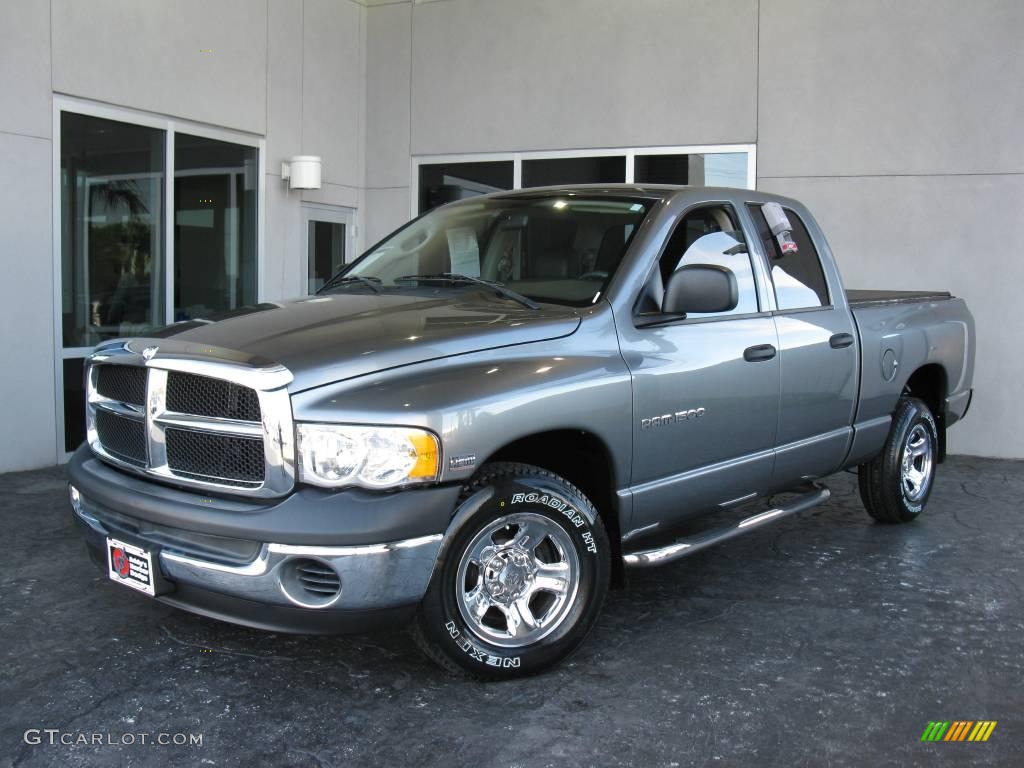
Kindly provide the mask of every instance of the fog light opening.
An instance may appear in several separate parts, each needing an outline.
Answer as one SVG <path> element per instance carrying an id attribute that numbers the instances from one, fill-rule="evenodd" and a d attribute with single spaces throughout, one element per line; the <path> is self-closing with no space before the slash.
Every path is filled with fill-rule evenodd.
<path id="1" fill-rule="evenodd" d="M 340 576 L 327 561 L 311 558 L 290 558 L 282 564 L 279 570 L 281 587 L 286 597 L 294 603 L 303 607 L 314 608 L 322 608 L 330 606 L 340 597 L 342 586 Z"/>

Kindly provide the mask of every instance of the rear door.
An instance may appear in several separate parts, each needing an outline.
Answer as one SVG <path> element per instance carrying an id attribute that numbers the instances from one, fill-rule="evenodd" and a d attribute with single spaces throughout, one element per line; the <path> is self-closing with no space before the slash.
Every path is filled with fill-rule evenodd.
<path id="1" fill-rule="evenodd" d="M 838 275 L 819 230 L 807 214 L 783 207 L 792 227 L 796 251 L 784 254 L 770 231 L 760 204 L 750 203 L 747 208 L 755 226 L 775 299 L 775 319 L 781 366 L 781 396 L 777 437 L 777 450 L 772 482 L 774 488 L 785 488 L 803 480 L 824 476 L 838 470 L 848 450 L 858 385 L 858 349 L 857 334 Z"/>

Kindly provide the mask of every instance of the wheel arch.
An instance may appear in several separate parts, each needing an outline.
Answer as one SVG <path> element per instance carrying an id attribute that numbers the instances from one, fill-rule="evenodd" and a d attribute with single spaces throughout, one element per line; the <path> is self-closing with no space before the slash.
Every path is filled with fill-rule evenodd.
<path id="1" fill-rule="evenodd" d="M 948 373 L 942 364 L 933 362 L 919 366 L 908 378 L 903 388 L 902 395 L 909 396 L 919 399 L 927 405 L 935 418 L 938 431 L 939 444 L 938 459 L 940 463 L 944 461 L 946 453 L 945 400 L 948 394 Z"/>
<path id="2" fill-rule="evenodd" d="M 615 466 L 610 448 L 601 437 L 589 431 L 578 429 L 556 429 L 526 435 L 506 443 L 487 457 L 486 462 L 504 461 L 531 464 L 559 475 L 580 489 L 596 507 L 612 548 L 612 583 L 617 587 L 624 583 L 625 574 L 622 558 L 618 497 L 616 491 Z"/>

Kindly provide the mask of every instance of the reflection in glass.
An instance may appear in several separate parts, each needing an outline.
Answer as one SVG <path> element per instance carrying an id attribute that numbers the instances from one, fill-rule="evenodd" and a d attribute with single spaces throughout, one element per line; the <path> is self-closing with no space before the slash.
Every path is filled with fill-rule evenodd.
<path id="1" fill-rule="evenodd" d="M 634 179 L 637 184 L 669 184 L 699 186 L 716 186 L 742 188 L 747 186 L 747 152 L 731 153 L 688 154 L 670 155 L 637 155 L 634 160 Z"/>
<path id="2" fill-rule="evenodd" d="M 174 135 L 174 224 L 175 228 L 174 267 L 175 278 L 174 305 L 174 321 L 204 318 L 214 313 L 255 302 L 257 291 L 257 148 L 180 133 Z"/>
<path id="3" fill-rule="evenodd" d="M 85 439 L 85 411 L 84 358 L 69 358 L 63 360 L 63 391 L 64 429 L 64 448 L 66 452 L 74 451 Z"/>
<path id="4" fill-rule="evenodd" d="M 522 160 L 522 188 L 552 185 L 596 183 L 625 183 L 626 156 L 580 157 Z"/>
<path id="5" fill-rule="evenodd" d="M 333 275 L 341 269 L 345 261 L 345 225 L 341 223 L 311 220 L 308 223 L 308 293 L 313 294 Z"/>
<path id="6" fill-rule="evenodd" d="M 425 164 L 419 166 L 419 212 L 423 213 L 443 204 L 484 194 L 507 190 L 513 187 L 514 174 L 513 161 L 492 161 Z"/>
<path id="7" fill-rule="evenodd" d="M 162 242 L 163 228 L 164 131 L 94 117 L 61 112 L 61 234 L 63 343 L 65 347 L 90 347 L 105 339 L 137 334 L 164 323 Z"/>

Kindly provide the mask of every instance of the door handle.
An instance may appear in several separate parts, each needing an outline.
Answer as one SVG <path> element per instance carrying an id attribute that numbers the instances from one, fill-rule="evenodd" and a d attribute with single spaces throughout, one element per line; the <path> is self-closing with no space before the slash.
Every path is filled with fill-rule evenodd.
<path id="1" fill-rule="evenodd" d="M 764 344 L 748 347 L 744 352 L 744 360 L 749 362 L 766 361 L 772 359 L 776 356 L 777 352 L 776 348 L 770 344 Z"/>
<path id="2" fill-rule="evenodd" d="M 854 338 L 852 334 L 848 333 L 838 333 L 831 336 L 829 343 L 832 348 L 839 349 L 850 347 L 854 342 Z"/>

